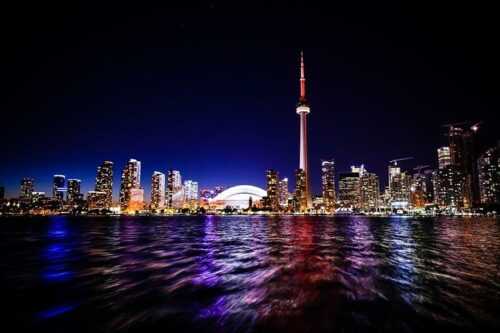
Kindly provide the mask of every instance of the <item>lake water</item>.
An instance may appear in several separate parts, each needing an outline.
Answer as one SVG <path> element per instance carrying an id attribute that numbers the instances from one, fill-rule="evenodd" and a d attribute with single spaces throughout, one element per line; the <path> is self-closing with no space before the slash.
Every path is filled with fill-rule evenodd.
<path id="1" fill-rule="evenodd" d="M 450 218 L 427 219 L 348 217 L 223 217 L 207 216 L 203 217 L 159 217 L 83 218 L 61 217 L 0 219 L 1 296 L 3 325 L 14 324 L 22 331 L 73 332 L 191 332 L 362 332 L 371 331 L 416 332 L 451 328 L 457 332 L 482 331 L 500 331 L 500 219 L 474 219 Z"/>

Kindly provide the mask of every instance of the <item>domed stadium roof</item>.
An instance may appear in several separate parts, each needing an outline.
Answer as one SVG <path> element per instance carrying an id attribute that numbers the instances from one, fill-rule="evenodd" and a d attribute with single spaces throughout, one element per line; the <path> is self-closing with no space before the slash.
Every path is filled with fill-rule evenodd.
<path id="1" fill-rule="evenodd" d="M 250 185 L 237 185 L 229 188 L 218 194 L 218 195 L 209 201 L 219 206 L 229 206 L 237 208 L 248 208 L 249 197 L 255 202 L 259 200 L 263 197 L 267 195 L 266 191 L 258 187 Z"/>

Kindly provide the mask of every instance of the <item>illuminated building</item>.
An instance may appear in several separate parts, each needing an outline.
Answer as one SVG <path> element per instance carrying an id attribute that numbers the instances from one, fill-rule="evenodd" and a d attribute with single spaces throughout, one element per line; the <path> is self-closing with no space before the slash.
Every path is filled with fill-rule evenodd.
<path id="1" fill-rule="evenodd" d="M 182 180 L 180 172 L 176 170 L 169 170 L 167 174 L 166 202 L 167 208 L 176 208 L 176 202 L 183 201 L 182 188 Z"/>
<path id="2" fill-rule="evenodd" d="M 78 203 L 78 201 L 82 199 L 81 188 L 81 180 L 77 179 L 68 179 L 67 184 L 68 185 L 67 190 L 67 199 L 68 203 L 73 205 L 77 203 Z"/>
<path id="3" fill-rule="evenodd" d="M 440 209 L 457 210 L 463 208 L 464 196 L 464 187 L 463 174 L 458 168 L 453 165 L 449 165 L 436 171 L 433 176 L 434 184 L 434 200 Z"/>
<path id="4" fill-rule="evenodd" d="M 140 188 L 131 188 L 130 191 L 130 199 L 129 204 L 126 210 L 127 212 L 132 213 L 143 210 L 144 208 L 144 189 Z"/>
<path id="5" fill-rule="evenodd" d="M 141 166 L 141 162 L 134 159 L 130 159 L 122 171 L 121 177 L 120 198 L 120 206 L 123 211 L 133 211 L 138 210 L 131 207 L 130 206 L 132 199 L 132 190 L 140 190 Z M 137 191 L 133 193 L 137 195 Z M 143 190 L 142 195 L 143 197 Z"/>
<path id="6" fill-rule="evenodd" d="M 334 181 L 335 173 L 335 164 L 333 159 L 331 160 L 326 160 L 322 161 L 322 189 L 323 207 L 327 213 L 333 213 L 335 210 L 335 179 Z"/>
<path id="7" fill-rule="evenodd" d="M 310 190 L 310 181 L 308 157 L 308 132 L 307 117 L 310 112 L 310 108 L 306 96 L 306 84 L 304 64 L 303 56 L 303 52 L 301 52 L 300 67 L 300 93 L 299 102 L 297 106 L 296 111 L 300 118 L 300 156 L 299 169 L 303 171 L 304 175 L 299 177 L 301 178 L 301 184 L 300 195 L 302 199 L 298 200 L 300 201 L 301 211 L 306 210 L 312 206 L 312 200 Z M 303 207 L 302 200 L 305 200 L 305 207 Z"/>
<path id="8" fill-rule="evenodd" d="M 297 169 L 295 173 L 296 182 L 294 199 L 295 201 L 295 207 L 294 207 L 297 212 L 306 212 L 309 208 L 307 200 L 307 179 L 305 171 L 302 169 Z"/>
<path id="9" fill-rule="evenodd" d="M 156 210 L 164 208 L 165 204 L 165 174 L 161 173 L 162 172 L 155 171 L 152 176 L 151 195 L 151 209 Z"/>
<path id="10" fill-rule="evenodd" d="M 448 134 L 451 162 L 451 163 L 463 177 L 463 202 L 460 206 L 464 208 L 469 208 L 476 206 L 480 203 L 479 186 L 477 163 L 476 134 L 479 128 L 477 124 L 470 127 L 454 124 L 450 124 Z"/>
<path id="11" fill-rule="evenodd" d="M 56 199 L 61 202 L 64 201 L 64 195 L 67 190 L 65 186 L 66 181 L 65 180 L 65 176 L 63 175 L 57 174 L 53 176 L 53 190 L 52 195 L 54 199 Z"/>
<path id="12" fill-rule="evenodd" d="M 278 187 L 279 197 L 279 205 L 282 207 L 287 207 L 288 205 L 288 201 L 290 194 L 289 195 L 288 182 L 288 178 L 284 178 L 279 181 Z"/>
<path id="13" fill-rule="evenodd" d="M 187 207 L 192 209 L 197 207 L 198 205 L 199 196 L 198 187 L 198 182 L 190 180 L 186 180 L 183 187 L 184 193 L 184 201 L 186 205 L 187 203 Z"/>
<path id="14" fill-rule="evenodd" d="M 267 195 L 268 207 L 272 211 L 278 211 L 280 206 L 279 203 L 279 179 L 278 172 L 274 170 L 266 170 Z"/>
<path id="15" fill-rule="evenodd" d="M 254 203 L 258 203 L 267 195 L 266 191 L 258 187 L 249 185 L 237 185 L 229 188 L 223 191 L 213 198 L 209 200 L 210 206 L 216 209 L 223 209 L 229 207 L 239 209 L 247 209 L 250 202 Z"/>
<path id="16" fill-rule="evenodd" d="M 20 200 L 24 202 L 31 202 L 32 200 L 32 194 L 34 191 L 34 180 L 31 178 L 23 178 L 21 182 L 20 189 Z"/>
<path id="17" fill-rule="evenodd" d="M 427 181 L 425 175 L 421 173 L 417 173 L 413 175 L 411 184 L 410 189 L 410 207 L 419 209 L 424 208 L 427 202 L 427 197 L 428 199 L 427 192 L 428 192 L 427 187 Z"/>
<path id="18" fill-rule="evenodd" d="M 397 160 L 391 161 L 388 168 L 389 180 L 390 207 L 393 209 L 406 209 L 409 207 L 410 195 L 411 184 L 412 178 L 409 174 L 401 170 L 401 169 L 396 162 L 403 159 L 399 159 Z"/>
<path id="19" fill-rule="evenodd" d="M 359 172 L 352 172 L 348 173 L 341 173 L 339 176 L 339 204 L 341 209 L 350 210 L 355 210 L 360 208 L 360 176 Z"/>
<path id="20" fill-rule="evenodd" d="M 108 200 L 109 200 L 108 193 L 100 191 L 88 191 L 87 194 L 87 201 L 88 209 L 90 210 L 94 210 L 109 209 Z"/>
<path id="21" fill-rule="evenodd" d="M 378 175 L 364 171 L 361 173 L 360 180 L 360 208 L 364 211 L 378 211 L 379 207 L 380 188 Z"/>
<path id="22" fill-rule="evenodd" d="M 448 147 L 442 147 L 437 150 L 438 154 L 438 163 L 439 169 L 442 169 L 449 165 L 451 165 L 451 161 L 450 148 Z"/>
<path id="23" fill-rule="evenodd" d="M 106 194 L 105 208 L 109 209 L 112 205 L 112 199 L 113 177 L 113 162 L 109 161 L 104 161 L 97 169 L 95 192 L 102 192 Z"/>
<path id="24" fill-rule="evenodd" d="M 478 160 L 479 182 L 481 204 L 489 205 L 494 204 L 500 204 L 500 141 L 498 146 L 487 150 Z"/>

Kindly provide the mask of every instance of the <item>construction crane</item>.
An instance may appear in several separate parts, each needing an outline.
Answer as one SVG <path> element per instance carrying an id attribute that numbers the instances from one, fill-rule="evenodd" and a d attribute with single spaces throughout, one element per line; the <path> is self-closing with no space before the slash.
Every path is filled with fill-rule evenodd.
<path id="1" fill-rule="evenodd" d="M 444 127 L 450 128 L 457 127 L 462 128 L 465 126 L 467 126 L 473 122 L 456 122 L 458 123 L 453 123 L 441 125 Z M 480 122 L 477 122 L 471 126 L 470 127 L 471 130 L 475 132 L 477 132 L 479 129 L 479 125 L 483 124 L 482 123 L 482 121 L 478 121 Z"/>
<path id="2" fill-rule="evenodd" d="M 420 165 L 414 168 L 412 169 L 416 171 L 417 171 L 418 174 L 421 174 L 422 172 L 422 170 L 430 168 L 430 165 Z"/>
<path id="3" fill-rule="evenodd" d="M 389 163 L 391 163 L 395 166 L 397 166 L 397 162 L 401 161 L 410 160 L 414 159 L 414 157 L 403 157 L 405 158 L 400 158 L 394 159 L 389 161 Z"/>

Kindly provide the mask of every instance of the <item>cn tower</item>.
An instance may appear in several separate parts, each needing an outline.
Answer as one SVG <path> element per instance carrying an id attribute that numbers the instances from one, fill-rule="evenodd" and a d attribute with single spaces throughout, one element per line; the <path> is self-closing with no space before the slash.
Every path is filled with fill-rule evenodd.
<path id="1" fill-rule="evenodd" d="M 310 108 L 306 96 L 306 84 L 304 64 L 303 51 L 301 51 L 300 64 L 300 93 L 299 102 L 297 106 L 296 111 L 300 118 L 300 157 L 299 168 L 304 170 L 305 176 L 305 194 L 307 201 L 307 208 L 312 208 L 312 202 L 310 190 L 309 163 L 308 162 L 308 134 L 307 117 L 310 112 Z"/>

